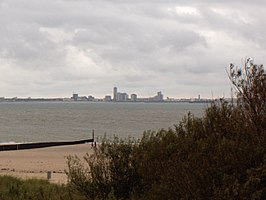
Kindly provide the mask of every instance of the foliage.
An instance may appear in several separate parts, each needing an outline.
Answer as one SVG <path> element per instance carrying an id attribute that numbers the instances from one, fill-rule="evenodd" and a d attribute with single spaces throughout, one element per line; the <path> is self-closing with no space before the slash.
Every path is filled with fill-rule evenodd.
<path id="1" fill-rule="evenodd" d="M 26 180 L 21 180 L 17 178 L 8 176 L 0 176 L 0 199 L 7 200 L 23 200 L 27 199 L 38 200 L 62 200 L 83 199 L 85 199 L 80 196 L 75 196 L 71 194 L 69 190 L 65 186 L 52 184 L 45 180 L 32 179 Z"/>
<path id="2" fill-rule="evenodd" d="M 255 65 L 251 59 L 247 59 L 244 65 L 243 69 L 236 67 L 232 64 L 230 66 L 230 73 L 229 77 L 232 83 L 237 91 L 238 99 L 238 105 L 241 106 L 242 113 L 245 118 L 245 122 L 249 124 L 253 129 L 257 131 L 257 134 L 261 134 L 266 128 L 266 123 L 262 123 L 266 121 L 266 75 L 264 70 L 263 65 Z"/>
<path id="3" fill-rule="evenodd" d="M 133 152 L 136 147 L 135 142 L 130 140 L 126 142 L 117 138 L 112 141 L 104 140 L 102 144 L 97 148 L 94 149 L 94 154 L 92 155 L 87 154 L 84 158 L 86 163 L 83 163 L 78 157 L 68 156 L 68 176 L 70 180 L 69 185 L 74 191 L 80 191 L 83 195 L 89 199 L 109 199 L 113 196 L 119 199 L 128 199 L 131 195 L 132 190 L 133 186 L 137 184 L 137 177 L 135 164 L 133 158 Z"/>
<path id="4" fill-rule="evenodd" d="M 91 155 L 86 156 L 84 162 L 74 157 L 68 157 L 69 169 L 69 183 L 72 189 L 83 194 L 89 199 L 266 199 L 266 122 L 265 101 L 266 89 L 265 73 L 262 65 L 255 65 L 248 59 L 244 66 L 244 72 L 231 64 L 229 77 L 237 92 L 237 103 L 227 102 L 222 99 L 206 109 L 202 118 L 197 118 L 189 113 L 174 129 L 162 130 L 155 132 L 145 132 L 141 140 L 137 142 L 119 140 L 117 138 L 113 141 L 106 141 Z"/>

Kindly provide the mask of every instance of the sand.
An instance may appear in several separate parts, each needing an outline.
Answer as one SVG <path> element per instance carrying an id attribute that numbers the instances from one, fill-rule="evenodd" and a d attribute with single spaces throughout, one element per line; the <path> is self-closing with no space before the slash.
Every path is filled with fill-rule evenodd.
<path id="1" fill-rule="evenodd" d="M 48 180 L 53 183 L 63 184 L 67 184 L 67 177 L 64 170 L 67 170 L 67 161 L 66 157 L 69 155 L 76 155 L 81 158 L 87 154 L 85 153 L 92 153 L 93 151 L 90 144 L 81 144 L 79 145 L 62 146 L 56 147 L 52 147 L 36 149 L 25 150 L 11 151 L 0 151 L 0 175 L 9 175 L 25 179 L 32 178 L 47 179 L 47 172 L 51 170 L 52 174 L 51 179 Z"/>

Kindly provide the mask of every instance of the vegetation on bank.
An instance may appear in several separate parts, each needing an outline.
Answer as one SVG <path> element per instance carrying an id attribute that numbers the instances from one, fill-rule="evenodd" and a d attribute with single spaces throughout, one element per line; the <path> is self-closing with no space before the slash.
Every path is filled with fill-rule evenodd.
<path id="1" fill-rule="evenodd" d="M 81 194 L 88 199 L 266 199 L 266 76 L 262 65 L 256 65 L 248 59 L 242 69 L 231 64 L 228 74 L 232 84 L 237 94 L 237 103 L 227 102 L 222 99 L 205 110 L 204 116 L 200 118 L 195 117 L 189 113 L 174 129 L 162 130 L 155 132 L 146 132 L 140 141 L 121 140 L 116 138 L 112 141 L 106 141 L 91 155 L 86 155 L 83 161 L 75 157 L 68 157 L 69 174 L 69 188 L 77 193 Z"/>
<path id="2" fill-rule="evenodd" d="M 33 179 L 23 180 L 14 177 L 8 176 L 0 176 L 0 199 L 3 200 L 63 200 L 61 199 L 68 200 L 84 200 L 84 197 L 77 195 L 73 194 L 68 188 L 67 186 L 48 183 L 50 182 L 46 180 Z"/>

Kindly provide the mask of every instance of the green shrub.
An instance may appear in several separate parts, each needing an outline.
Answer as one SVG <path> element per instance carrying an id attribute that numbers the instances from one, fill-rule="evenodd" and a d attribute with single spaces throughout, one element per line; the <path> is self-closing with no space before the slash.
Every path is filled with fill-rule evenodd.
<path id="1" fill-rule="evenodd" d="M 79 192 L 84 195 L 88 199 L 110 199 L 111 196 L 115 197 L 115 199 L 128 199 L 131 195 L 133 188 L 137 181 L 137 177 L 135 165 L 132 154 L 134 150 L 135 146 L 135 142 L 129 140 L 126 142 L 117 138 L 116 138 L 111 142 L 106 140 L 96 149 L 94 149 L 94 154 L 92 155 L 87 154 L 84 158 L 84 163 L 78 157 L 72 156 L 68 157 L 68 167 L 69 169 L 67 174 L 69 179 L 69 184 L 70 188 L 74 191 Z"/>

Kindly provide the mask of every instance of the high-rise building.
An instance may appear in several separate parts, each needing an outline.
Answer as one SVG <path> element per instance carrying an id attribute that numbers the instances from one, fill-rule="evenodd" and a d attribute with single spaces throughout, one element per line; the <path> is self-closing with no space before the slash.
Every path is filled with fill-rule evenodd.
<path id="1" fill-rule="evenodd" d="M 113 101 L 117 101 L 117 87 L 114 87 L 113 90 Z"/>
<path id="2" fill-rule="evenodd" d="M 135 94 L 131 94 L 131 101 L 136 102 L 137 100 L 137 95 Z"/>

